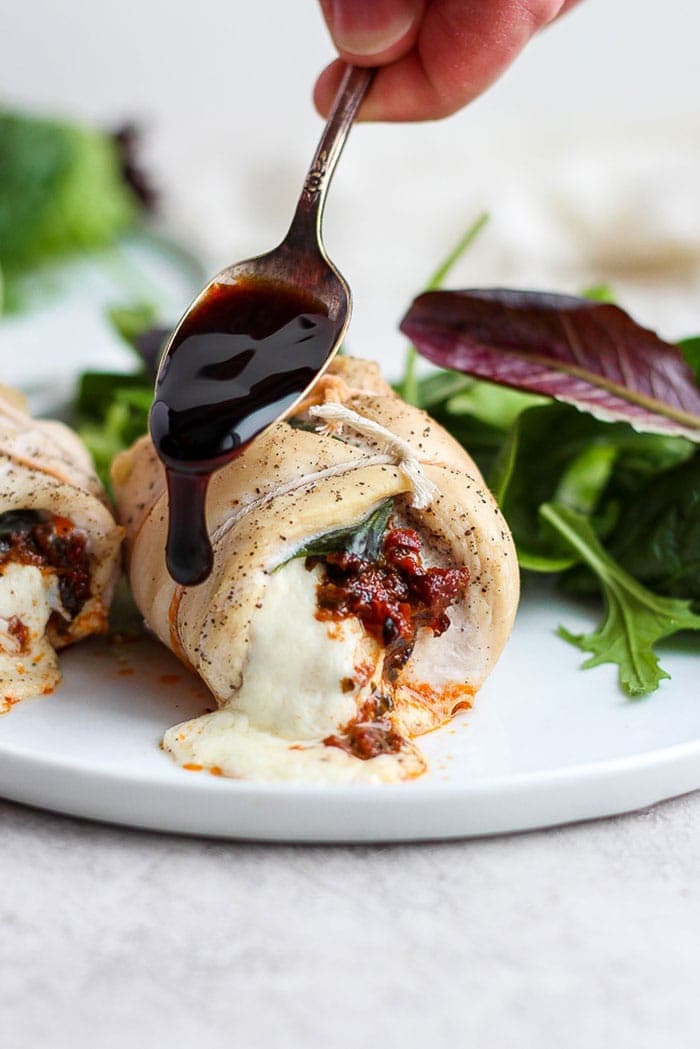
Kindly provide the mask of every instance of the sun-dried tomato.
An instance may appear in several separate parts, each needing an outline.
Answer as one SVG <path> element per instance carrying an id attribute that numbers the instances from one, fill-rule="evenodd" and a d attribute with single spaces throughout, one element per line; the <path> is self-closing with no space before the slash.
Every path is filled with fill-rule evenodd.
<path id="1" fill-rule="evenodd" d="M 335 552 L 324 557 L 325 574 L 317 588 L 318 618 L 322 620 L 336 620 L 352 616 L 359 618 L 368 633 L 387 648 L 385 671 L 390 679 L 396 676 L 411 656 L 419 628 L 428 627 L 437 637 L 451 625 L 446 609 L 465 594 L 470 574 L 466 567 L 454 568 L 424 567 L 422 561 L 422 540 L 415 530 L 397 527 L 386 532 L 379 560 L 371 562 L 353 554 Z"/>
<path id="2" fill-rule="evenodd" d="M 87 550 L 87 534 L 65 518 L 47 513 L 32 511 L 12 511 L 0 516 L 0 564 L 10 561 L 52 570 L 57 575 L 62 606 L 72 619 L 77 615 L 91 595 L 89 556 Z"/>

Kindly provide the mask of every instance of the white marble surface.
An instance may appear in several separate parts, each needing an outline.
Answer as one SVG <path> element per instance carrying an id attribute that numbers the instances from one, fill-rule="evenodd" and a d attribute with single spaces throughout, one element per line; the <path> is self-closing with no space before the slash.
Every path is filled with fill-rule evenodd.
<path id="1" fill-rule="evenodd" d="M 450 1047 L 473 1045 L 483 1049 L 614 1046 L 618 1049 L 690 1049 L 700 1038 L 696 980 L 700 964 L 700 793 L 631 816 L 545 832 L 485 840 L 413 846 L 298 847 L 234 844 L 156 835 L 83 823 L 0 802 L 2 891 L 0 895 L 0 1044 L 15 1049 L 190 1049 L 194 1045 L 217 1049 L 328 1049 L 359 1046 Z"/>

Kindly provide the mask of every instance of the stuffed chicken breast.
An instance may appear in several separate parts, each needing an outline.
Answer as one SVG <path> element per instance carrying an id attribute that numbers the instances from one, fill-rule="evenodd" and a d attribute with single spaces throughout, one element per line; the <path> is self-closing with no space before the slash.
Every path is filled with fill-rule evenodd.
<path id="1" fill-rule="evenodd" d="M 0 386 L 0 711 L 22 698 L 52 691 L 61 678 L 55 651 L 77 640 L 106 630 L 109 605 L 119 572 L 122 529 L 116 524 L 94 471 L 89 455 L 77 436 L 59 422 L 35 421 L 27 413 L 22 396 Z"/>
<path id="2" fill-rule="evenodd" d="M 114 462 L 113 476 L 120 517 L 126 528 L 129 574 L 134 597 L 152 631 L 207 683 L 220 709 L 168 730 L 163 747 L 183 766 L 236 777 L 328 781 L 395 781 L 421 774 L 426 764 L 412 739 L 448 721 L 457 710 L 467 707 L 494 664 L 510 632 L 518 600 L 518 566 L 510 534 L 474 463 L 461 447 L 426 414 L 400 401 L 372 364 L 344 357 L 337 359 L 292 420 L 277 423 L 255 440 L 240 458 L 213 476 L 207 498 L 207 522 L 214 550 L 214 569 L 204 584 L 188 588 L 174 584 L 166 569 L 164 555 L 168 516 L 164 473 L 149 439 L 144 438 Z"/>

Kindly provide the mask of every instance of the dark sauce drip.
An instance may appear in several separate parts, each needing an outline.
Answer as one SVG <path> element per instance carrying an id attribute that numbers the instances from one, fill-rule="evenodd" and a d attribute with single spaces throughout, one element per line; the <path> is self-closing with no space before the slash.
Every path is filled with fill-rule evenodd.
<path id="1" fill-rule="evenodd" d="M 252 280 L 232 285 L 215 285 L 179 331 L 159 373 L 150 421 L 151 437 L 167 471 L 170 511 L 166 557 L 169 574 L 182 585 L 194 585 L 206 579 L 212 568 L 212 551 L 206 527 L 205 500 L 208 481 L 212 473 L 236 457 L 255 436 L 285 413 L 310 385 L 325 362 L 336 338 L 336 323 L 329 318 L 323 304 L 307 294 L 273 283 Z"/>

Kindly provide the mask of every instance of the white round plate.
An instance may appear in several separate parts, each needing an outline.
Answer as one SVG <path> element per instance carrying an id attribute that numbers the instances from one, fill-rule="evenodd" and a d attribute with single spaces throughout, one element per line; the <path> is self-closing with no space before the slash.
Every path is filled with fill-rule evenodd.
<path id="1" fill-rule="evenodd" d="M 511 641 L 471 712 L 419 741 L 429 761 L 429 772 L 418 780 L 395 786 L 326 787 L 234 781 L 179 769 L 158 746 L 165 728 L 202 711 L 211 703 L 205 690 L 165 649 L 148 639 L 121 644 L 98 641 L 76 646 L 61 657 L 65 680 L 54 695 L 17 704 L 0 722 L 0 794 L 17 801 L 78 816 L 164 831 L 258 840 L 333 842 L 416 840 L 457 837 L 523 830 L 629 811 L 700 787 L 700 706 L 697 680 L 697 638 L 663 647 L 662 662 L 672 675 L 652 697 L 632 703 L 619 692 L 613 667 L 579 671 L 579 653 L 553 634 L 560 621 L 577 630 L 590 626 L 578 609 L 539 584 L 527 588 Z"/>
<path id="2" fill-rule="evenodd" d="M 418 741 L 430 764 L 423 778 L 396 786 L 318 787 L 233 781 L 181 770 L 158 747 L 165 728 L 203 711 L 211 701 L 203 687 L 162 646 L 146 639 L 122 646 L 102 641 L 84 643 L 61 655 L 64 681 L 54 695 L 22 703 L 0 718 L 0 796 L 73 815 L 159 830 L 246 839 L 326 842 L 416 840 L 499 833 L 616 814 L 700 787 L 700 700 L 697 635 L 664 644 L 661 662 L 672 675 L 651 698 L 631 703 L 619 690 L 613 666 L 580 672 L 582 654 L 554 635 L 560 621 L 573 630 L 590 629 L 591 619 L 539 581 L 525 592 L 511 641 L 471 712 Z M 75 264 L 65 277 L 74 294 L 63 294 L 53 305 L 27 317 L 4 319 L 0 331 L 2 378 L 31 392 L 34 411 L 44 411 L 61 400 L 82 367 L 129 367 L 131 356 L 111 335 L 103 319 L 103 306 L 120 298 L 89 264 Z M 176 316 L 195 289 L 191 275 L 173 271 L 166 260 L 137 245 L 134 260 L 173 298 L 169 315 Z M 55 383 L 46 378 L 60 367 Z"/>

